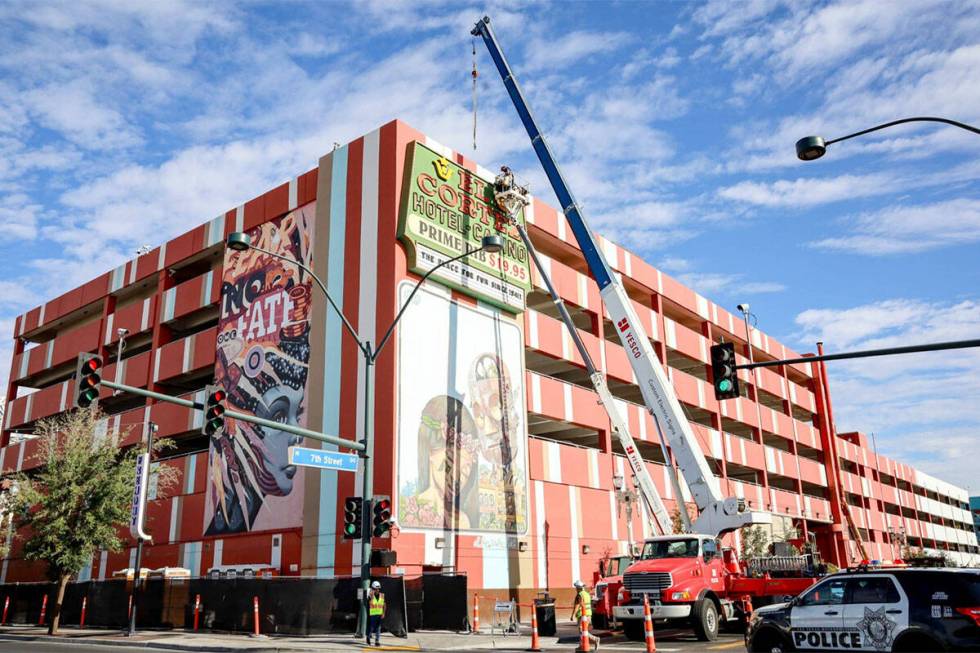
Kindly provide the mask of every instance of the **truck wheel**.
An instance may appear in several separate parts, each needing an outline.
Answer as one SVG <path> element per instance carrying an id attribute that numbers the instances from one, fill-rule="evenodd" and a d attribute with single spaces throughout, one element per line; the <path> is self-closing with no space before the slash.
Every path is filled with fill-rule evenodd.
<path id="1" fill-rule="evenodd" d="M 693 617 L 694 621 L 693 625 L 696 636 L 701 641 L 713 641 L 717 639 L 719 634 L 719 619 L 717 607 L 713 601 L 709 598 L 705 598 L 695 604 Z"/>
<path id="2" fill-rule="evenodd" d="M 624 634 L 626 638 L 632 641 L 644 641 L 645 637 L 643 620 L 639 619 L 626 619 L 621 622 L 623 627 Z"/>

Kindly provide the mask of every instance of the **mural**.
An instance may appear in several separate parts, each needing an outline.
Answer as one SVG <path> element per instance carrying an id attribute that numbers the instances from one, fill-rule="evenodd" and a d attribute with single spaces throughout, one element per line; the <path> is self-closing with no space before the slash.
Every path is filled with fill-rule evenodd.
<path id="1" fill-rule="evenodd" d="M 519 327 L 495 309 L 477 309 L 451 302 L 448 298 L 423 290 L 416 295 L 399 328 L 398 483 L 397 523 L 403 528 L 524 533 L 527 529 L 527 440 L 522 377 L 523 340 Z M 409 288 L 402 287 L 403 302 Z"/>
<path id="2" fill-rule="evenodd" d="M 226 249 L 214 381 L 227 390 L 229 408 L 282 423 L 306 427 L 306 395 L 310 348 L 310 310 L 312 279 L 296 265 L 251 249 L 241 253 Z M 302 438 L 285 432 L 228 419 L 224 433 L 210 439 L 207 496 L 205 511 L 205 535 L 220 535 L 300 526 L 302 517 L 302 470 L 288 464 L 288 447 L 302 443 Z M 249 232 L 254 245 L 311 266 L 315 202 L 278 219 L 263 224 Z"/>

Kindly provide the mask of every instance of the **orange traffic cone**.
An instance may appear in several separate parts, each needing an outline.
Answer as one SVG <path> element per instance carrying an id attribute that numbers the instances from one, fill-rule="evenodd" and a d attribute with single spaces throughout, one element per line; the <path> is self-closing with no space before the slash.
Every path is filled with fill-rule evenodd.
<path id="1" fill-rule="evenodd" d="M 583 613 L 580 617 L 579 621 L 580 637 L 579 647 L 576 649 L 576 653 L 589 653 L 590 649 L 590 644 L 588 634 L 588 617 Z"/>
<path id="2" fill-rule="evenodd" d="M 538 625 L 536 615 L 536 608 L 532 603 L 531 620 L 531 643 L 528 651 L 536 653 L 542 651 L 539 640 Z"/>
<path id="3" fill-rule="evenodd" d="M 652 619 L 649 602 L 647 594 L 644 594 L 644 623 L 645 639 L 646 653 L 656 653 L 656 647 L 653 630 Z"/>

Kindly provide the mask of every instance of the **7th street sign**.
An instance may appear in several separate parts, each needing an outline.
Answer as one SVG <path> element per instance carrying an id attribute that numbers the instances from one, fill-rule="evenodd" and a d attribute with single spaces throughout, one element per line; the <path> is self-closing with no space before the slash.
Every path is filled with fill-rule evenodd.
<path id="1" fill-rule="evenodd" d="M 358 456 L 354 454 L 348 454 L 316 449 L 293 446 L 288 450 L 290 464 L 293 465 L 332 470 L 353 472 L 357 470 Z"/>

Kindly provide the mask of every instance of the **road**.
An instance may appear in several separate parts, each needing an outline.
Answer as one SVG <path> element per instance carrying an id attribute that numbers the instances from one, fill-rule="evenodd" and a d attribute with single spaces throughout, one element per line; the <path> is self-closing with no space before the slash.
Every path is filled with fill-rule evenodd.
<path id="1" fill-rule="evenodd" d="M 148 648 L 145 644 L 130 646 L 122 642 L 108 646 L 81 642 L 77 640 L 68 642 L 0 640 L 0 653 L 122 653 L 126 651 L 161 652 L 168 649 Z M 700 652 L 723 653 L 740 653 L 744 651 L 742 635 L 722 634 L 718 640 L 710 643 L 700 642 L 686 633 L 664 632 L 657 642 L 657 653 L 691 653 Z M 451 650 L 455 653 L 466 650 L 460 647 L 461 639 L 450 635 L 446 639 L 418 649 L 412 641 L 390 638 L 381 642 L 392 650 Z M 639 653 L 645 650 L 642 642 L 631 642 L 620 636 L 602 638 L 601 650 Z M 575 643 L 563 637 L 557 644 L 555 638 L 542 638 L 542 645 L 545 651 L 569 652 L 575 649 Z M 364 647 L 354 641 L 340 646 L 332 645 L 322 650 L 347 650 L 359 653 L 379 650 Z M 498 638 L 492 650 L 501 651 L 524 651 L 527 645 L 515 648 L 509 647 L 507 638 Z M 276 639 L 265 640 L 267 646 L 274 647 Z M 306 650 L 315 650 L 319 647 L 312 641 Z M 474 650 L 487 651 L 486 646 Z"/>

